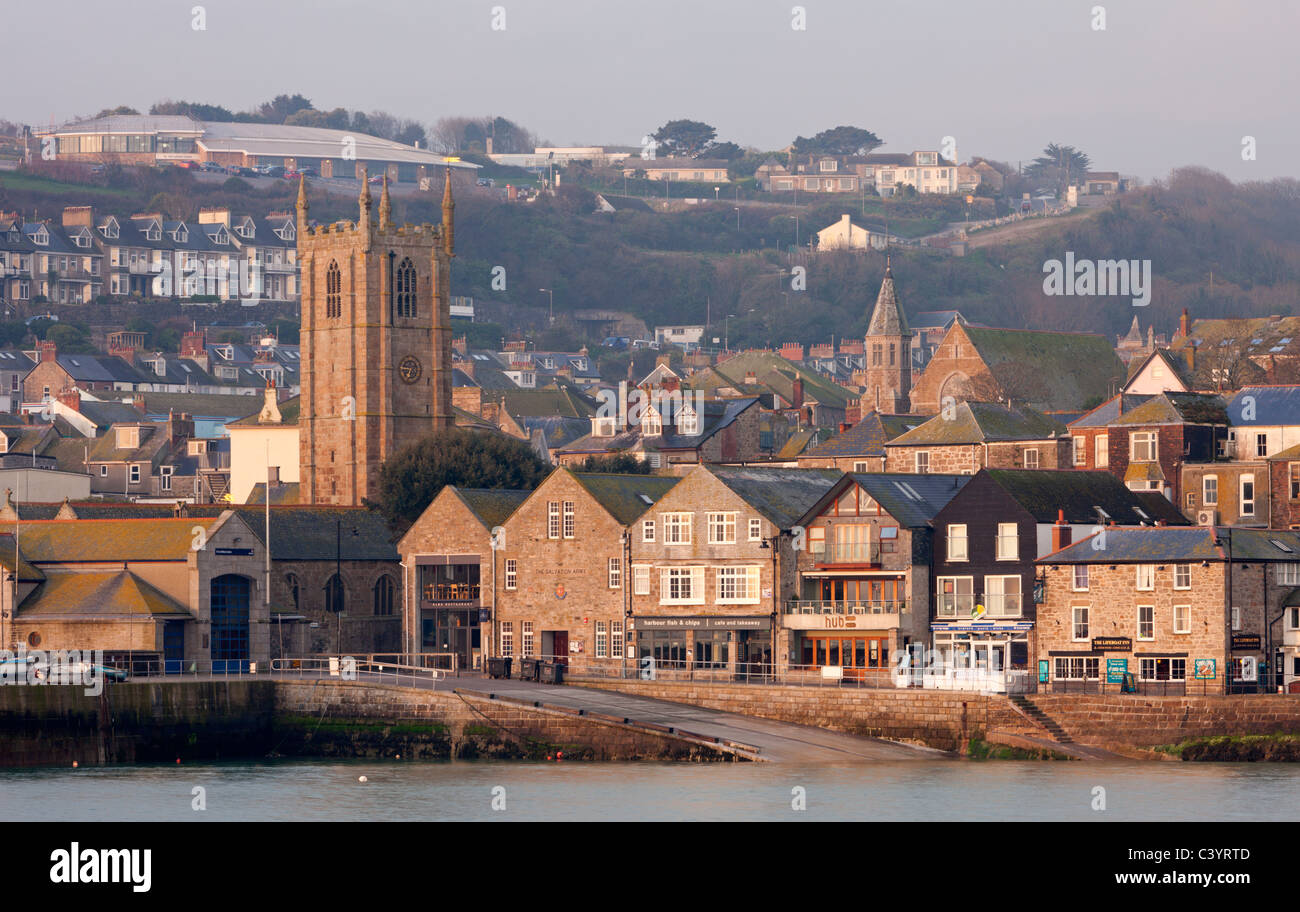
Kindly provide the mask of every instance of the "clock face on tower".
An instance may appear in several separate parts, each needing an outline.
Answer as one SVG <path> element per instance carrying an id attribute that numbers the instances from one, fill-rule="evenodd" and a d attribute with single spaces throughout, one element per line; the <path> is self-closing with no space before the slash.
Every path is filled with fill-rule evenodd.
<path id="1" fill-rule="evenodd" d="M 413 384 L 417 382 L 422 374 L 422 366 L 420 361 L 414 356 L 407 356 L 400 363 L 398 368 L 401 379 L 408 384 Z"/>

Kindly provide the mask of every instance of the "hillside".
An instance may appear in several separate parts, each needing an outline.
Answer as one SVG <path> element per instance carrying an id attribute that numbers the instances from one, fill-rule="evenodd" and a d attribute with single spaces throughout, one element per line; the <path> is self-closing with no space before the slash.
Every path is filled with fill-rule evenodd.
<path id="1" fill-rule="evenodd" d="M 668 213 L 627 211 L 592 215 L 592 194 L 573 187 L 532 204 L 507 204 L 488 193 L 467 193 L 458 199 L 454 292 L 478 298 L 483 312 L 510 331 L 545 327 L 547 297 L 536 289 L 553 289 L 557 319 L 578 308 L 625 309 L 651 324 L 704 323 L 707 310 L 719 331 L 727 315 L 733 347 L 804 342 L 861 334 L 885 268 L 879 253 L 807 252 L 807 235 L 849 211 L 858 221 L 879 228 L 887 217 L 893 233 L 924 234 L 959 216 L 961 200 L 867 202 L 865 219 L 860 199 L 800 201 L 800 207 L 740 201 L 739 229 L 734 201 L 709 202 Z M 893 268 L 906 311 L 960 309 L 970 320 L 1002 326 L 1123 333 L 1136 312 L 1128 297 L 1049 297 L 1043 293 L 1043 263 L 1072 251 L 1076 258 L 1152 260 L 1154 290 L 1150 306 L 1137 311 L 1141 323 L 1171 333 L 1184 306 L 1197 316 L 1290 314 L 1300 297 L 1300 183 L 1290 180 L 1237 185 L 1202 169 L 1180 169 L 1163 182 L 1119 197 L 1088 218 L 1068 218 L 1035 231 L 986 241 L 964 258 L 900 247 L 893 251 Z M 291 208 L 295 188 L 279 181 L 272 192 L 256 191 L 240 180 L 200 185 L 187 172 L 132 172 L 101 187 L 0 172 L 0 208 L 54 214 L 62 205 L 90 203 L 122 215 L 149 208 L 192 218 L 200 206 L 228 205 L 240 212 Z M 312 216 L 328 220 L 354 217 L 356 203 L 345 194 L 325 195 L 311 188 Z M 437 199 L 418 194 L 394 199 L 398 220 L 437 221 Z M 806 268 L 806 291 L 791 289 L 791 267 Z M 493 288 L 494 267 L 504 267 L 505 288 Z M 802 252 L 792 261 L 797 215 Z"/>

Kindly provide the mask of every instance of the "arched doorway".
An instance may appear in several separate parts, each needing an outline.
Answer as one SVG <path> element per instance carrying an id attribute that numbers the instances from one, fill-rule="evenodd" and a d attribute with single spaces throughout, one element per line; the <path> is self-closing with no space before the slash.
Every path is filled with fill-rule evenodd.
<path id="1" fill-rule="evenodd" d="M 231 573 L 213 579 L 210 584 L 210 606 L 211 620 L 210 653 L 214 673 L 232 673 L 246 671 L 250 653 L 249 628 L 249 609 L 251 597 L 251 584 L 248 578 Z"/>

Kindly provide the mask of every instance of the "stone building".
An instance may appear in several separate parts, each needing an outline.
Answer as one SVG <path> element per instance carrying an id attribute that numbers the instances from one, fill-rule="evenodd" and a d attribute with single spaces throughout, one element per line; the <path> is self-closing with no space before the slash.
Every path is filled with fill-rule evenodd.
<path id="1" fill-rule="evenodd" d="M 305 183 L 300 185 L 297 209 L 298 258 L 302 275 L 300 452 L 301 498 L 304 503 L 355 505 L 378 496 L 379 468 L 399 447 L 453 424 L 449 265 L 454 249 L 454 205 L 449 178 L 445 184 L 441 225 L 393 225 L 388 187 L 385 182 L 377 221 L 372 221 L 370 187 L 363 177 L 358 222 L 309 227 Z"/>
<path id="2" fill-rule="evenodd" d="M 866 356 L 865 389 L 861 399 L 862 410 L 871 409 L 890 414 L 909 411 L 911 384 L 911 333 L 897 297 L 893 275 L 887 259 L 886 270 L 864 340 Z"/>
<path id="3" fill-rule="evenodd" d="M 944 411 L 914 428 L 884 443 L 884 471 L 923 474 L 930 472 L 972 474 L 983 468 L 1057 469 L 1070 467 L 1072 457 L 1071 444 L 1066 428 L 1043 414 L 1024 406 L 1015 407 L 994 403 L 969 401 L 954 405 L 950 402 Z"/>
<path id="4" fill-rule="evenodd" d="M 798 455 L 799 468 L 836 468 L 846 472 L 880 472 L 885 470 L 886 443 L 924 423 L 929 416 L 891 415 L 872 411 L 864 414 L 860 421 L 851 426 L 841 424 L 838 434 Z"/>
<path id="5" fill-rule="evenodd" d="M 735 468 L 704 466 L 693 469 L 640 518 L 631 531 L 632 594 L 629 604 L 629 641 L 638 662 L 662 678 L 688 672 L 695 678 L 712 675 L 724 679 L 770 674 L 774 661 L 784 668 L 792 661 L 787 633 L 780 626 L 781 608 L 796 591 L 797 578 L 792 541 L 798 520 L 842 477 L 838 471 L 757 467 Z"/>
<path id="6" fill-rule="evenodd" d="M 626 632 L 628 541 L 624 534 L 678 482 L 679 478 L 638 475 L 576 473 L 562 467 L 555 470 L 504 522 L 504 546 L 497 555 L 500 570 L 494 628 L 488 648 L 488 656 L 547 657 L 575 666 L 595 670 L 624 661 Z"/>
<path id="7" fill-rule="evenodd" d="M 531 493 L 525 490 L 464 489 L 446 485 L 398 542 L 404 585 L 403 610 L 404 651 L 411 652 L 455 653 L 458 667 L 480 667 L 485 647 L 493 641 L 492 621 L 503 568 L 497 554 L 507 541 L 502 526 Z"/>
<path id="8" fill-rule="evenodd" d="M 1045 599 L 1038 609 L 1037 659 L 1047 664 L 1049 690 L 1097 690 L 1109 680 L 1112 690 L 1119 689 L 1114 677 L 1126 672 L 1136 675 L 1139 692 L 1158 694 L 1222 693 L 1227 690 L 1253 690 L 1271 649 L 1275 661 L 1297 654 L 1294 645 L 1284 646 L 1284 614 L 1300 580 L 1300 536 L 1292 532 L 1204 527 L 1108 527 L 1039 559 L 1045 578 Z"/>

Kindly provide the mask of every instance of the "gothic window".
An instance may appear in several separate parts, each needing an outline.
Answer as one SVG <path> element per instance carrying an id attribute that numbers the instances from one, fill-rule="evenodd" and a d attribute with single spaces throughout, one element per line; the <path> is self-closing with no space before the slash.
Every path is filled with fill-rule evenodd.
<path id="1" fill-rule="evenodd" d="M 294 611 L 300 610 L 300 582 L 296 574 L 291 573 L 286 576 L 286 583 L 289 589 Z"/>
<path id="2" fill-rule="evenodd" d="M 345 608 L 345 590 L 343 582 L 338 574 L 333 574 L 324 586 L 325 608 L 327 612 L 336 613 L 342 613 Z"/>
<path id="3" fill-rule="evenodd" d="M 374 616 L 392 616 L 394 612 L 395 585 L 391 577 L 384 575 L 378 580 L 374 588 Z"/>
<path id="4" fill-rule="evenodd" d="M 327 271 L 326 282 L 326 318 L 338 318 L 342 316 L 341 295 L 341 273 L 337 261 L 331 261 Z"/>
<path id="5" fill-rule="evenodd" d="M 396 274 L 394 288 L 396 296 L 396 316 L 401 317 L 416 317 L 416 271 L 410 259 L 404 258 L 398 268 Z"/>

